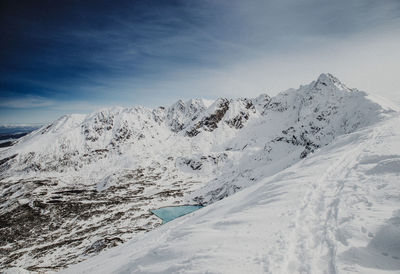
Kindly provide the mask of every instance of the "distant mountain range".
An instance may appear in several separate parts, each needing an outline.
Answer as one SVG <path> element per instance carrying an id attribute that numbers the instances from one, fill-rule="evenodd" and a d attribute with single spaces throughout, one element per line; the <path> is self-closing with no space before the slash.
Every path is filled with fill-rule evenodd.
<path id="1" fill-rule="evenodd" d="M 0 134 L 11 134 L 25 132 L 30 132 L 39 128 L 44 125 L 42 124 L 0 124 Z"/>
<path id="2" fill-rule="evenodd" d="M 17 139 L 18 139 L 37 129 L 41 127 L 43 125 L 35 124 L 36 125 L 28 124 L 3 124 L 5 125 L 0 125 L 0 148 L 8 147 L 13 145 Z"/>

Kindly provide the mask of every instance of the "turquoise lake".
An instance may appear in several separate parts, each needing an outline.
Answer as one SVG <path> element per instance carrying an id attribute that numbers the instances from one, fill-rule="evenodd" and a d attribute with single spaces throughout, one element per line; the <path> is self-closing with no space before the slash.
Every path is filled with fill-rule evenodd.
<path id="1" fill-rule="evenodd" d="M 187 205 L 183 206 L 173 206 L 156 209 L 150 211 L 158 217 L 163 220 L 163 223 L 166 223 L 175 219 L 179 217 L 183 216 L 199 209 L 203 207 L 204 206 L 196 205 Z"/>

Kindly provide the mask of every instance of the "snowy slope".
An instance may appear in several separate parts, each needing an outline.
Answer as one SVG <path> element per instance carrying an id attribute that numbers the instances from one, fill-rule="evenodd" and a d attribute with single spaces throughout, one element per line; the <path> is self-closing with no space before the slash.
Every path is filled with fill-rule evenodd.
<path id="1" fill-rule="evenodd" d="M 117 107 L 104 109 L 88 115 L 68 115 L 24 137 L 14 146 L 0 152 L 0 255 L 0 268 L 21 267 L 34 271 L 54 271 L 84 260 L 107 249 L 121 244 L 159 226 L 162 222 L 149 211 L 164 206 L 191 204 L 210 205 L 241 190 L 256 184 L 312 155 L 339 137 L 379 123 L 396 114 L 397 108 L 381 99 L 373 98 L 364 92 L 348 88 L 332 75 L 323 73 L 317 80 L 309 84 L 283 92 L 274 97 L 262 95 L 256 98 L 219 99 L 212 103 L 199 99 L 177 102 L 168 108 L 162 107 L 151 109 L 142 107 L 122 108 Z"/>
<path id="2" fill-rule="evenodd" d="M 331 144 L 282 172 L 261 181 L 234 195 L 160 227 L 142 237 L 72 267 L 61 273 L 400 273 L 400 126 L 400 118 L 397 114 L 373 126 L 338 138 Z"/>

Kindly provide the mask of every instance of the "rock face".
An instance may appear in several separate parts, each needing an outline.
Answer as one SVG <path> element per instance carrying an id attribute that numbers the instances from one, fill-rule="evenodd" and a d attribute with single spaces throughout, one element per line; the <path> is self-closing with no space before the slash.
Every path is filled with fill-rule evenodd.
<path id="1" fill-rule="evenodd" d="M 110 108 L 88 115 L 68 115 L 24 137 L 15 145 L 0 153 L 0 264 L 2 268 L 19 267 L 35 271 L 57 270 L 86 259 L 92 255 L 119 244 L 139 234 L 153 229 L 162 223 L 149 210 L 164 206 L 199 203 L 205 205 L 230 195 L 301 160 L 317 149 L 330 143 L 335 138 L 377 122 L 391 110 L 371 101 L 364 92 L 348 88 L 330 74 L 322 74 L 317 80 L 308 85 L 283 92 L 274 97 L 263 95 L 253 99 L 219 99 L 210 105 L 202 100 L 179 101 L 168 108 L 147 109 L 142 107 L 128 108 Z"/>

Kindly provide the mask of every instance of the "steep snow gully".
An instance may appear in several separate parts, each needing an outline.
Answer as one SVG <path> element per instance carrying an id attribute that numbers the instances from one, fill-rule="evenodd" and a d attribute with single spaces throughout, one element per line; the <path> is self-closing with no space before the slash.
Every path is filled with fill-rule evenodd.
<path id="1" fill-rule="evenodd" d="M 24 137 L 14 146 L 0 153 L 0 266 L 9 271 L 28 271 L 50 272 L 62 269 L 68 273 L 400 273 L 400 119 L 399 108 L 356 89 L 349 89 L 331 74 L 324 74 L 308 85 L 283 92 L 274 97 L 263 95 L 253 99 L 219 99 L 212 103 L 202 100 L 179 101 L 168 108 L 110 108 L 88 115 L 74 115 L 66 116 Z M 161 220 L 150 212 L 156 208 L 197 204 L 205 207 L 160 226 Z"/>

